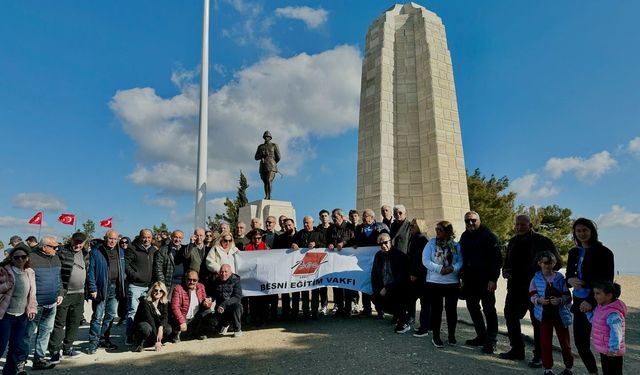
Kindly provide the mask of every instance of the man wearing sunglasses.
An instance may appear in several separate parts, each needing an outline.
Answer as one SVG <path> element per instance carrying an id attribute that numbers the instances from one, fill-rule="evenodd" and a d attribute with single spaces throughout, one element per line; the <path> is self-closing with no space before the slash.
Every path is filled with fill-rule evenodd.
<path id="1" fill-rule="evenodd" d="M 63 301 L 63 291 L 61 281 L 61 263 L 57 253 L 59 244 L 55 236 L 44 236 L 36 250 L 31 254 L 32 268 L 35 272 L 36 282 L 36 299 L 38 304 L 36 317 L 27 324 L 27 335 L 23 344 L 25 355 L 31 352 L 31 342 L 35 339 L 35 351 L 33 359 L 33 370 L 50 369 L 56 366 L 44 357 L 53 328 L 57 307 Z"/>
<path id="2" fill-rule="evenodd" d="M 481 223 L 480 216 L 476 211 L 470 211 L 465 214 L 464 219 L 466 229 L 459 240 L 463 259 L 462 273 L 461 277 L 463 284 L 463 293 L 469 313 L 473 322 L 477 337 L 466 341 L 466 345 L 481 346 L 484 353 L 489 354 L 494 353 L 498 328 L 495 294 L 497 280 L 500 274 L 502 262 L 502 256 L 499 241 L 493 232 L 486 226 Z M 482 313 L 480 308 L 482 302 Z"/>
<path id="3" fill-rule="evenodd" d="M 175 286 L 170 305 L 173 330 L 174 334 L 172 340 L 173 343 L 178 343 L 183 337 L 196 338 L 202 340 L 206 339 L 206 334 L 212 329 L 214 324 L 213 319 L 214 315 L 211 310 L 212 304 L 212 298 L 206 296 L 205 287 L 199 280 L 198 272 L 194 270 L 190 270 L 184 275 L 183 282 Z"/>

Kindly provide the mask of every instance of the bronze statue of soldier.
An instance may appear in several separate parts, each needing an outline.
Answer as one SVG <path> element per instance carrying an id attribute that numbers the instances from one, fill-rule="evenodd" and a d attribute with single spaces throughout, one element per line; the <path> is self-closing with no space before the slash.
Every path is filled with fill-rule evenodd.
<path id="1" fill-rule="evenodd" d="M 272 137 L 270 131 L 265 131 L 263 135 L 264 143 L 259 145 L 255 155 L 255 160 L 260 160 L 259 170 L 260 176 L 264 184 L 265 199 L 271 200 L 272 183 L 276 174 L 278 171 L 277 164 L 280 160 L 280 153 L 277 144 L 271 142 Z"/>

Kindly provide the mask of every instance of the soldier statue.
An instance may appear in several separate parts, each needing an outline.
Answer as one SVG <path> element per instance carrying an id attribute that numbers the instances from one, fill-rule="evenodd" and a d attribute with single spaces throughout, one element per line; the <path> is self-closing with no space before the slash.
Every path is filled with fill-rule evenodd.
<path id="1" fill-rule="evenodd" d="M 270 131 L 265 131 L 263 135 L 264 143 L 258 146 L 255 156 L 255 160 L 259 160 L 260 162 L 259 170 L 260 176 L 264 184 L 265 199 L 270 200 L 271 198 L 272 185 L 275 175 L 278 171 L 277 164 L 280 160 L 280 153 L 277 144 L 271 142 L 272 137 Z"/>

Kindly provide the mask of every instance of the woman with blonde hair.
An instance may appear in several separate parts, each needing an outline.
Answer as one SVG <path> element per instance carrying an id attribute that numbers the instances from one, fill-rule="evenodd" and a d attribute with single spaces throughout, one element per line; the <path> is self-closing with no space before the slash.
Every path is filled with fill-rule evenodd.
<path id="1" fill-rule="evenodd" d="M 134 330 L 132 351 L 137 352 L 141 352 L 146 344 L 153 345 L 156 352 L 162 349 L 162 341 L 171 334 L 172 329 L 168 323 L 168 293 L 164 283 L 157 281 L 151 285 L 145 297 L 141 299 L 134 318 Z"/>
<path id="2" fill-rule="evenodd" d="M 231 268 L 231 273 L 236 273 L 236 263 L 235 254 L 239 251 L 234 242 L 233 235 L 229 232 L 222 232 L 211 250 L 206 257 L 206 265 L 209 271 L 215 274 L 219 273 L 220 267 L 224 264 L 229 264 Z"/>

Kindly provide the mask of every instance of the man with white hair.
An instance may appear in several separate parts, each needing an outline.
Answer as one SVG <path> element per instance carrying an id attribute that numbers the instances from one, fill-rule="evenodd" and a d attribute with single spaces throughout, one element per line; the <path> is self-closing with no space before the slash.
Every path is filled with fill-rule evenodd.
<path id="1" fill-rule="evenodd" d="M 223 264 L 220 269 L 218 276 L 213 283 L 210 294 L 215 302 L 215 307 L 218 323 L 218 329 L 221 334 L 226 333 L 231 324 L 234 331 L 234 337 L 240 337 L 242 334 L 241 326 L 242 308 L 241 300 L 242 296 L 242 290 L 239 276 L 231 271 L 231 266 L 228 264 Z"/>
<path id="2" fill-rule="evenodd" d="M 127 292 L 125 285 L 125 257 L 124 250 L 118 246 L 119 236 L 115 230 L 109 229 L 105 234 L 103 242 L 92 241 L 87 278 L 87 287 L 92 304 L 93 313 L 91 319 L 89 333 L 89 345 L 86 350 L 86 354 L 95 354 L 98 346 L 113 350 L 118 347 L 110 341 L 110 332 L 113 320 L 117 314 L 118 300 L 123 299 Z"/>
<path id="3" fill-rule="evenodd" d="M 392 246 L 405 254 L 408 254 L 409 245 L 409 241 L 411 237 L 411 227 L 410 220 L 407 220 L 407 214 L 405 206 L 400 204 L 394 206 L 393 213 L 394 220 L 391 227 L 391 232 Z"/>

